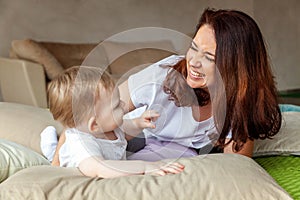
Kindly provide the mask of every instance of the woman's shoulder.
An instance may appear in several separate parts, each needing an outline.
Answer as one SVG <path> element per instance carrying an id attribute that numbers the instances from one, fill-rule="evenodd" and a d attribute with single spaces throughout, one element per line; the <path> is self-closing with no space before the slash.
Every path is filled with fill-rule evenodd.
<path id="1" fill-rule="evenodd" d="M 163 70 L 167 69 L 168 70 L 169 68 L 177 63 L 183 59 L 184 59 L 184 56 L 180 55 L 172 55 L 170 56 L 165 58 L 155 63 L 154 63 L 145 69 L 149 68 L 150 70 L 154 68 L 159 68 L 156 70 Z"/>
<path id="2" fill-rule="evenodd" d="M 134 74 L 129 77 L 129 80 L 132 79 L 138 80 L 138 82 L 148 81 L 152 80 L 151 81 L 165 80 L 164 79 L 171 66 L 175 65 L 177 63 L 181 60 L 184 59 L 184 56 L 176 55 L 172 55 L 170 56 L 165 58 L 157 62 L 152 64 L 140 71 Z"/>
<path id="3" fill-rule="evenodd" d="M 161 60 L 156 63 L 158 65 L 165 65 L 170 66 L 174 65 L 180 61 L 180 60 L 184 59 L 185 56 L 181 55 L 172 55 L 170 56 L 165 58 Z"/>

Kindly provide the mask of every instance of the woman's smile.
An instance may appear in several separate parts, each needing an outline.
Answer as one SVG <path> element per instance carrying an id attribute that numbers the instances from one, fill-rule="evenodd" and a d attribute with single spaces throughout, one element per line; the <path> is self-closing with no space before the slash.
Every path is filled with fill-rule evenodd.
<path id="1" fill-rule="evenodd" d="M 191 68 L 190 68 L 188 72 L 187 81 L 188 85 L 193 88 L 203 88 L 207 86 L 207 82 L 206 78 L 207 78 L 206 74 L 196 71 Z"/>
<path id="2" fill-rule="evenodd" d="M 192 69 L 190 69 L 189 73 L 190 71 L 190 77 L 193 79 L 203 79 L 207 76 L 203 73 L 202 73 L 195 71 Z"/>

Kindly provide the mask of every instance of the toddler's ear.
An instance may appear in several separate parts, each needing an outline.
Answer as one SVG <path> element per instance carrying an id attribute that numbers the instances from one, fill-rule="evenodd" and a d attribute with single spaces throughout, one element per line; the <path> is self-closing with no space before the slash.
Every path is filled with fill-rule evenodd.
<path id="1" fill-rule="evenodd" d="M 98 131 L 100 127 L 99 126 L 97 123 L 96 118 L 95 117 L 91 117 L 88 121 L 88 129 L 90 133 L 93 133 Z"/>

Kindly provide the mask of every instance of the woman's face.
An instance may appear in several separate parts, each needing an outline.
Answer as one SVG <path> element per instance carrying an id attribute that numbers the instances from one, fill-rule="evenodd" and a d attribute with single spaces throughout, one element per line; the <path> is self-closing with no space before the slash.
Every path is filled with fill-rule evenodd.
<path id="1" fill-rule="evenodd" d="M 195 88 L 202 88 L 210 86 L 214 82 L 215 66 L 215 58 L 216 44 L 214 32 L 211 27 L 207 25 L 201 26 L 193 40 L 191 45 L 186 55 L 187 63 L 187 82 L 190 87 Z"/>

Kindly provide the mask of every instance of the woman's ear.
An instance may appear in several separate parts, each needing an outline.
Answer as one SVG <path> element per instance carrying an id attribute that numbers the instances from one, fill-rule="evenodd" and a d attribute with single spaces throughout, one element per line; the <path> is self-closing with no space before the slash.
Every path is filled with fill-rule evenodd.
<path id="1" fill-rule="evenodd" d="M 99 126 L 97 122 L 95 117 L 94 116 L 92 117 L 88 120 L 88 129 L 90 133 L 93 133 L 98 131 L 100 127 Z"/>

